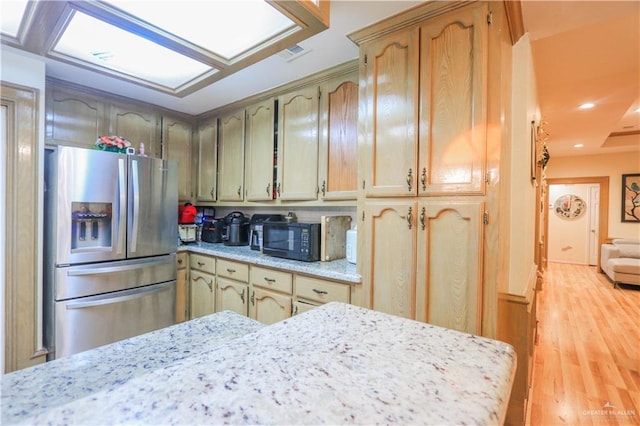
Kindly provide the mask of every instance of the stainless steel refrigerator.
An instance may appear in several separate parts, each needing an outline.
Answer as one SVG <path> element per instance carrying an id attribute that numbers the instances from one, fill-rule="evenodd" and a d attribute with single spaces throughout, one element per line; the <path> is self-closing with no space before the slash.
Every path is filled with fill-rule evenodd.
<path id="1" fill-rule="evenodd" d="M 173 161 L 87 149 L 60 146 L 45 152 L 44 317 L 45 343 L 49 351 L 48 360 L 62 357 L 171 325 L 175 323 L 175 297 L 178 199 L 177 190 L 177 164 Z"/>

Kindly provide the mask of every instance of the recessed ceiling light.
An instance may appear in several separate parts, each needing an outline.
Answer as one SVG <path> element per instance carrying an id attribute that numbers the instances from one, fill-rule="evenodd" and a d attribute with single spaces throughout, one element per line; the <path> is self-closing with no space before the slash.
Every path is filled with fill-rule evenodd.
<path id="1" fill-rule="evenodd" d="M 580 143 L 576 144 L 574 144 L 573 147 L 576 148 L 583 148 L 584 146 L 584 144 Z"/>
<path id="2" fill-rule="evenodd" d="M 639 107 L 634 111 L 640 113 L 640 107 Z"/>
<path id="3" fill-rule="evenodd" d="M 596 105 L 593 103 L 585 103 L 581 105 L 578 107 L 581 109 L 589 109 L 594 107 Z"/>

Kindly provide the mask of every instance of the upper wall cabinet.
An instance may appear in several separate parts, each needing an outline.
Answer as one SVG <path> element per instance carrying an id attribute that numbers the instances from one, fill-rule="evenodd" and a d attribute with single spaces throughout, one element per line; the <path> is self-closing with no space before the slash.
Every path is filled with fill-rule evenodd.
<path id="1" fill-rule="evenodd" d="M 319 115 L 319 86 L 313 86 L 279 96 L 278 101 L 278 125 L 277 150 L 278 154 L 277 169 L 278 182 L 277 187 L 278 197 L 282 200 L 316 200 L 319 189 L 318 184 L 318 151 L 319 139 L 318 135 Z"/>
<path id="2" fill-rule="evenodd" d="M 362 104 L 361 118 L 365 136 L 362 166 L 366 197 L 463 194 L 483 194 L 486 151 L 486 128 L 488 31 L 486 5 L 470 9 L 455 10 L 444 15 L 430 19 L 422 25 L 395 32 L 362 45 L 363 77 L 368 83 L 361 88 Z"/>
<path id="3" fill-rule="evenodd" d="M 211 118 L 201 123 L 198 128 L 197 143 L 197 182 L 196 199 L 199 201 L 216 201 L 216 195 L 217 159 L 217 134 L 218 124 L 216 118 Z"/>
<path id="4" fill-rule="evenodd" d="M 334 78 L 321 85 L 320 111 L 320 130 L 319 175 L 320 195 L 323 200 L 355 200 L 357 196 L 357 154 L 358 120 L 358 80 L 357 71 L 345 77 Z"/>
<path id="5" fill-rule="evenodd" d="M 419 31 L 416 27 L 394 33 L 371 42 L 362 47 L 363 79 L 368 84 L 361 86 L 361 102 L 360 118 L 365 137 L 361 154 L 365 192 L 367 197 L 388 196 L 406 196 L 415 194 L 415 180 L 418 145 L 417 122 L 418 101 Z"/>
<path id="6" fill-rule="evenodd" d="M 267 201 L 273 199 L 274 169 L 274 123 L 275 117 L 274 108 L 275 104 L 272 98 L 246 108 L 246 132 L 245 137 L 246 149 L 245 172 L 245 187 L 246 201 Z"/>
<path id="7" fill-rule="evenodd" d="M 245 113 L 243 109 L 238 111 L 222 116 L 219 121 L 219 132 L 218 149 L 219 165 L 218 188 L 218 201 L 243 201 L 244 173 Z"/>
<path id="8" fill-rule="evenodd" d="M 160 141 L 161 126 L 160 125 L 160 116 L 157 112 L 144 109 L 133 105 L 129 105 L 118 103 L 110 104 L 109 111 L 109 125 L 110 129 L 109 134 L 120 136 L 130 141 L 137 152 L 141 149 L 141 143 L 144 144 L 145 154 L 154 157 L 160 157 L 161 152 Z"/>
<path id="9" fill-rule="evenodd" d="M 107 114 L 104 100 L 96 96 L 62 88 L 48 88 L 46 95 L 46 135 L 47 143 L 55 145 L 62 145 L 82 147 L 93 147 L 99 137 L 108 134 Z"/>
<path id="10" fill-rule="evenodd" d="M 163 129 L 162 133 L 163 137 L 163 158 L 170 160 L 176 160 L 178 164 L 178 174 L 179 178 L 178 187 L 178 193 L 179 201 L 190 201 L 193 195 L 191 184 L 191 161 L 192 139 L 192 124 L 170 116 L 163 116 Z"/>

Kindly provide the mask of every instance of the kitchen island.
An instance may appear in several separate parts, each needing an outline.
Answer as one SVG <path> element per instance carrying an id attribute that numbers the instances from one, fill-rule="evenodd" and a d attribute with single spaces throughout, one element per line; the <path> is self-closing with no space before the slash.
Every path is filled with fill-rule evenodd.
<path id="1" fill-rule="evenodd" d="M 24 399 L 48 398 L 37 393 L 37 389 L 5 395 L 13 384 L 32 376 L 35 369 L 46 375 L 48 364 L 12 373 L 2 377 L 2 424 L 375 424 L 498 424 L 503 422 L 515 370 L 516 357 L 512 347 L 504 343 L 341 303 L 329 303 L 305 313 L 224 341 L 213 343 L 165 366 L 152 369 L 116 384 L 32 412 L 27 410 L 6 418 L 4 408 L 24 404 Z M 58 392 L 64 392 L 64 379 L 72 388 L 79 377 L 69 370 L 65 379 L 50 377 L 62 384 Z M 104 361 L 114 371 L 132 360 L 110 358 Z M 163 355 L 151 344 L 147 349 L 150 356 Z M 177 334 L 182 326 L 188 328 L 189 322 L 174 327 Z"/>

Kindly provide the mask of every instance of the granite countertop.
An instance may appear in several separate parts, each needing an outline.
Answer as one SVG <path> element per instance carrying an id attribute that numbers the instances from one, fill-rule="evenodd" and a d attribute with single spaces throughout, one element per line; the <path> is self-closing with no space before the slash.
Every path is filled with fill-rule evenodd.
<path id="1" fill-rule="evenodd" d="M 230 311 L 224 311 L 219 313 L 199 318 L 70 356 L 4 375 L 1 381 L 1 424 L 11 424 L 23 420 L 25 416 L 40 415 L 48 410 L 103 391 L 111 392 L 133 378 L 147 374 L 174 364 L 191 356 L 205 352 L 218 345 L 264 327 L 261 323 Z"/>
<path id="2" fill-rule="evenodd" d="M 516 354 L 508 344 L 350 305 L 334 302 L 225 342 L 161 368 L 154 369 L 124 382 L 42 411 L 11 419 L 27 424 L 361 424 L 498 424 L 503 423 L 515 371 Z M 67 380 L 72 385 L 77 378 L 71 372 Z M 118 360 L 112 360 L 111 369 L 118 367 Z M 2 394 L 3 408 L 7 402 Z"/>
<path id="3" fill-rule="evenodd" d="M 351 264 L 345 259 L 341 259 L 325 262 L 320 261 L 316 262 L 305 262 L 280 258 L 263 254 L 256 250 L 251 250 L 249 246 L 226 246 L 220 243 L 215 243 L 195 242 L 193 243 L 183 244 L 178 246 L 178 252 L 185 251 L 192 253 L 199 253 L 253 264 L 268 267 L 288 270 L 289 271 L 311 275 L 323 278 L 333 279 L 352 284 L 357 284 L 361 283 L 361 277 L 357 272 L 355 264 Z"/>

